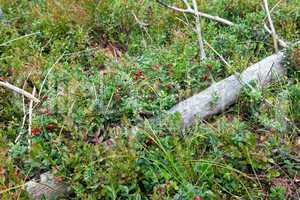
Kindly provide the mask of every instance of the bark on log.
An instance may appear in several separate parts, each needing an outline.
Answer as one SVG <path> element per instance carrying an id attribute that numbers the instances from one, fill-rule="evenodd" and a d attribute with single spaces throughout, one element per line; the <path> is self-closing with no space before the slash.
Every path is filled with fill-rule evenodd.
<path id="1" fill-rule="evenodd" d="M 283 52 L 278 53 L 268 57 L 253 65 L 248 68 L 240 74 L 236 74 L 229 77 L 211 86 L 198 94 L 191 97 L 181 102 L 175 106 L 170 110 L 171 113 L 175 113 L 177 112 L 181 114 L 182 124 L 183 127 L 187 127 L 194 123 L 196 118 L 203 119 L 208 117 L 222 112 L 236 101 L 240 94 L 243 87 L 253 81 L 256 81 L 258 87 L 263 87 L 270 83 L 274 77 L 277 78 L 285 73 L 285 70 L 282 65 L 281 62 L 283 58 Z"/>
<path id="2" fill-rule="evenodd" d="M 175 113 L 177 112 L 181 114 L 183 127 L 191 126 L 194 123 L 196 118 L 202 119 L 219 113 L 223 111 L 235 102 L 240 95 L 242 87 L 253 81 L 256 81 L 258 86 L 263 87 L 270 83 L 275 78 L 284 74 L 285 70 L 281 63 L 284 54 L 281 52 L 268 57 L 246 69 L 243 73 L 233 75 L 211 86 L 198 94 L 191 97 L 173 107 L 170 111 L 170 113 Z M 41 181 L 36 181 L 34 180 L 27 183 L 26 190 L 33 199 L 41 199 L 42 195 L 45 195 L 48 199 L 52 199 L 69 194 L 69 188 L 64 183 L 56 181 L 50 173 L 41 174 Z"/>

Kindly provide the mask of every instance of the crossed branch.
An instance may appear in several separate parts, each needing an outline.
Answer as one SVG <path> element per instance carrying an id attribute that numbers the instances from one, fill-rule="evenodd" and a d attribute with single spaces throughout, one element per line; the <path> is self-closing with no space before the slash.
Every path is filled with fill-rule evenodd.
<path id="1" fill-rule="evenodd" d="M 189 13 L 198 16 L 207 18 L 230 26 L 236 25 L 234 23 L 226 19 L 222 18 L 218 16 L 209 15 L 209 14 L 198 11 L 194 11 L 196 10 L 192 8 L 191 7 L 187 1 L 188 0 L 182 0 L 186 6 L 185 10 L 184 8 L 179 8 L 175 6 L 169 5 L 165 3 L 160 0 L 156 0 L 157 2 L 163 6 L 178 12 Z"/>
<path id="2" fill-rule="evenodd" d="M 181 1 L 185 4 L 186 8 L 181 8 L 171 5 L 169 5 L 160 0 L 156 0 L 156 2 L 165 7 L 173 10 L 177 12 L 187 13 L 195 15 L 196 21 L 196 28 L 195 32 L 198 34 L 198 38 L 200 49 L 200 56 L 203 60 L 203 56 L 201 56 L 201 45 L 202 36 L 201 35 L 201 28 L 199 23 L 200 17 L 204 17 L 214 21 L 216 21 L 229 26 L 235 26 L 236 24 L 226 19 L 222 18 L 218 16 L 214 16 L 209 14 L 198 11 L 196 1 L 193 0 L 193 9 L 188 2 L 188 0 L 183 0 Z M 278 3 L 270 10 L 269 11 L 268 5 L 268 1 L 266 0 L 262 0 L 263 5 L 262 6 L 264 10 L 265 10 L 267 15 L 266 18 L 268 20 L 270 28 L 267 25 L 265 21 L 264 23 L 264 27 L 267 32 L 272 35 L 275 51 L 278 52 L 278 46 L 284 47 L 284 48 L 288 46 L 288 43 L 281 39 L 280 39 L 275 30 L 270 13 L 274 10 L 273 9 L 280 3 Z M 205 55 L 202 51 L 202 55 L 206 56 Z"/>
<path id="3" fill-rule="evenodd" d="M 186 7 L 185 9 L 176 7 L 177 6 L 172 6 L 165 3 L 160 0 L 156 0 L 157 2 L 163 6 L 176 11 L 178 12 L 187 13 L 193 14 L 195 17 L 195 27 L 194 31 L 196 32 L 198 41 L 199 48 L 199 52 L 200 60 L 204 60 L 206 57 L 203 40 L 200 19 L 201 17 L 205 17 L 212 20 L 219 22 L 220 22 L 227 25 L 232 26 L 235 24 L 230 21 L 216 16 L 214 16 L 201 12 L 198 11 L 198 7 L 197 2 L 196 0 L 192 0 L 192 7 L 188 2 L 188 0 L 182 0 Z"/>

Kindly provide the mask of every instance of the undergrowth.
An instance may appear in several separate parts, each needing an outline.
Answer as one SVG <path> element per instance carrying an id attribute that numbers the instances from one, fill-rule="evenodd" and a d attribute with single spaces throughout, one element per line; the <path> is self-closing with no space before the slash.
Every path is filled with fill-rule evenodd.
<path id="1" fill-rule="evenodd" d="M 180 129 L 180 116 L 166 116 L 166 111 L 179 102 L 201 91 L 216 82 L 236 72 L 240 72 L 250 65 L 273 53 L 272 39 L 264 29 L 262 21 L 266 17 L 258 1 L 237 0 L 199 1 L 201 11 L 224 17 L 238 25 L 230 27 L 203 18 L 202 23 L 204 38 L 230 64 L 230 68 L 209 47 L 205 48 L 208 58 L 204 61 L 199 61 L 196 38 L 193 28 L 193 17 L 175 12 L 161 6 L 154 1 L 114 0 L 108 1 L 84 0 L 46 1 L 42 0 L 26 1 L 0 0 L 5 19 L 0 22 L 0 79 L 11 83 L 30 92 L 35 88 L 42 102 L 34 106 L 31 131 L 33 136 L 28 136 L 28 110 L 29 100 L 0 87 L 0 199 L 29 199 L 23 187 L 25 182 L 47 171 L 51 171 L 57 179 L 65 181 L 72 189 L 69 199 L 265 199 L 299 199 L 300 105 L 300 85 L 299 81 L 300 47 L 296 45 L 285 51 L 285 64 L 288 71 L 287 75 L 266 88 L 246 87 L 238 102 L 225 113 L 197 123 L 187 130 Z M 272 15 L 278 35 L 292 42 L 300 38 L 300 4 L 298 0 L 281 1 L 273 10 Z M 278 1 L 269 1 L 273 7 Z M 29 146 L 28 139 L 33 140 Z"/>

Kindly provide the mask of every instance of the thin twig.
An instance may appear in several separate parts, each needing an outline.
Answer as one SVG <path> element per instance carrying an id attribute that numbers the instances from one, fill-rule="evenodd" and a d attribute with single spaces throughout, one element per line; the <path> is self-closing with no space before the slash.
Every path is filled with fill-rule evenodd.
<path id="1" fill-rule="evenodd" d="M 41 32 L 34 32 L 36 33 L 31 33 L 17 38 L 10 40 L 1 44 L 0 45 L 1 46 L 5 46 L 12 42 L 23 39 L 24 38 L 39 34 Z"/>
<path id="2" fill-rule="evenodd" d="M 16 136 L 15 143 L 17 143 L 21 137 L 24 133 L 23 129 L 25 125 L 27 115 L 26 110 L 25 100 L 24 96 L 22 96 L 22 100 L 23 114 L 24 114 L 23 116 L 21 130 L 17 137 Z M 31 74 L 31 71 L 24 82 L 22 89 L 24 90 L 27 86 L 27 81 Z"/>
<path id="3" fill-rule="evenodd" d="M 276 34 L 278 42 L 278 43 L 281 47 L 286 48 L 288 47 L 288 43 L 281 39 L 280 39 L 278 35 Z M 266 31 L 270 34 L 272 34 L 272 32 L 269 28 L 266 23 L 264 23 L 264 27 Z"/>
<path id="4" fill-rule="evenodd" d="M 282 0 L 279 0 L 270 10 L 270 14 L 272 14 L 275 9 L 279 6 Z M 268 19 L 267 18 L 267 16 L 265 16 L 264 20 Z"/>
<path id="5" fill-rule="evenodd" d="M 276 54 L 279 51 L 278 46 L 278 41 L 275 29 L 271 16 L 269 9 L 268 2 L 267 0 L 263 0 L 264 6 L 267 16 L 268 20 L 271 30 L 273 39 L 274 47 Z"/>
<path id="6" fill-rule="evenodd" d="M 284 47 L 282 48 L 287 48 L 289 44 L 279 37 L 277 33 L 276 32 L 276 36 L 278 41 L 279 46 Z M 272 13 L 275 9 L 276 8 L 278 7 L 282 0 L 279 0 L 270 10 L 270 14 L 272 14 Z M 272 35 L 272 30 L 270 30 L 270 29 L 265 22 L 264 23 L 264 28 L 268 33 Z M 266 16 L 263 21 L 264 21 L 269 17 Z M 261 5 L 263 9 L 265 9 L 264 5 Z"/>
<path id="7" fill-rule="evenodd" d="M 200 60 L 204 60 L 206 57 L 205 51 L 204 48 L 202 34 L 201 25 L 200 16 L 198 15 L 195 16 L 196 27 L 196 31 L 198 39 L 199 49 L 200 56 Z M 193 2 L 193 6 L 195 14 L 196 13 L 198 13 L 198 8 L 196 0 L 191 1 Z"/>
<path id="8" fill-rule="evenodd" d="M 134 18 L 139 26 L 140 26 L 140 28 L 144 30 L 147 35 L 150 39 L 152 42 L 153 40 L 147 29 L 147 25 L 148 26 L 150 25 L 144 22 L 139 19 L 138 18 L 132 10 L 132 16 L 133 14 Z"/>
<path id="9" fill-rule="evenodd" d="M 178 12 L 188 13 L 196 15 L 200 15 L 198 16 L 203 17 L 222 23 L 231 26 L 232 26 L 236 25 L 232 22 L 226 19 L 222 18 L 218 16 L 209 15 L 209 14 L 201 12 L 196 12 L 192 9 L 190 8 L 184 9 L 173 6 L 171 6 L 159 0 L 156 0 L 159 4 L 163 6 L 174 10 Z"/>
<path id="10" fill-rule="evenodd" d="M 278 7 L 281 2 L 282 4 L 282 0 L 279 0 L 270 10 L 270 15 L 275 9 L 276 8 Z"/>
<path id="11" fill-rule="evenodd" d="M 131 12 L 135 20 L 139 26 L 143 28 L 147 26 L 149 26 L 149 24 L 143 22 L 139 19 L 138 18 L 133 11 Z"/>
<path id="12" fill-rule="evenodd" d="M 29 104 L 29 110 L 28 125 L 28 147 L 30 150 L 31 145 L 32 131 L 31 133 L 32 122 L 32 118 L 33 104 L 33 100 L 31 100 Z M 34 86 L 32 93 L 33 97 L 34 95 L 35 97 L 36 89 Z"/>
<path id="13" fill-rule="evenodd" d="M 0 195 L 1 195 L 8 192 L 12 190 L 16 190 L 17 189 L 22 188 L 27 185 L 25 184 L 27 183 L 23 184 L 11 187 L 8 188 L 0 191 Z"/>
<path id="14" fill-rule="evenodd" d="M 204 39 L 205 44 L 222 60 L 220 61 L 223 61 L 228 68 L 226 69 L 228 70 L 232 70 L 233 68 L 233 66 L 229 64 L 223 56 L 216 50 L 205 40 Z M 236 72 L 235 71 L 234 75 L 240 83 L 241 85 L 245 85 L 252 89 L 253 91 L 254 89 L 250 84 L 243 81 L 240 77 L 240 73 Z"/>
<path id="15" fill-rule="evenodd" d="M 40 100 L 31 94 L 26 91 L 11 84 L 7 82 L 0 81 L 0 86 L 6 87 L 7 88 L 11 90 L 24 96 L 25 96 L 31 100 L 32 100 L 37 103 L 41 102 L 40 101 Z"/>
<path id="16" fill-rule="evenodd" d="M 105 115 L 107 113 L 113 98 L 113 96 L 115 92 L 114 90 L 113 93 L 112 93 L 109 101 L 105 110 Z"/>
<path id="17" fill-rule="evenodd" d="M 188 2 L 186 1 L 188 0 L 182 0 L 186 6 L 188 8 L 186 9 L 191 9 L 191 8 Z"/>
<path id="18" fill-rule="evenodd" d="M 64 57 L 65 53 L 65 51 L 55 62 L 50 68 L 47 73 L 42 83 L 39 91 L 39 96 L 38 94 L 39 98 L 40 98 L 42 91 L 44 85 L 47 79 L 47 78 L 51 72 L 54 66 Z"/>
<path id="19" fill-rule="evenodd" d="M 225 64 L 229 69 L 233 69 L 233 66 L 230 65 L 221 54 L 210 45 L 210 43 L 208 43 L 205 39 L 204 42 L 218 57 L 225 63 Z"/>

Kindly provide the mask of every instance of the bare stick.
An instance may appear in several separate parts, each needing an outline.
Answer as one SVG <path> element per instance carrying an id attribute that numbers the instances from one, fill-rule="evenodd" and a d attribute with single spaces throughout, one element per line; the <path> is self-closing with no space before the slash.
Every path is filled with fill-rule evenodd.
<path id="1" fill-rule="evenodd" d="M 270 10 L 270 15 L 275 9 L 276 8 L 282 3 L 282 0 L 279 0 Z"/>
<path id="2" fill-rule="evenodd" d="M 200 21 L 200 16 L 198 14 L 195 16 L 196 24 L 196 31 L 198 39 L 200 58 L 200 60 L 204 60 L 206 57 L 206 56 L 203 43 L 202 33 Z M 194 12 L 197 13 L 198 13 L 198 8 L 196 0 L 193 0 L 193 4 Z"/>
<path id="3" fill-rule="evenodd" d="M 21 137 L 24 133 L 23 129 L 25 124 L 27 115 L 26 110 L 25 100 L 24 96 L 22 96 L 23 110 L 23 114 L 24 114 L 22 122 L 21 130 L 17 137 L 16 136 L 15 143 L 17 143 Z M 30 72 L 25 81 L 22 88 L 23 90 L 25 89 L 27 85 L 27 81 L 29 77 L 31 74 L 31 72 Z"/>
<path id="4" fill-rule="evenodd" d="M 31 100 L 29 104 L 29 110 L 28 125 L 28 148 L 30 148 L 31 144 L 31 140 L 32 134 L 31 130 L 32 126 L 32 118 L 33 104 L 33 100 Z M 36 89 L 34 86 L 32 93 L 33 97 L 34 95 L 35 97 Z"/>
<path id="5" fill-rule="evenodd" d="M 28 98 L 33 101 L 38 103 L 41 101 L 34 96 L 26 91 L 11 84 L 7 82 L 0 81 L 0 86 L 6 87 L 7 88 L 15 92 L 27 97 Z"/>
<path id="6" fill-rule="evenodd" d="M 192 9 L 190 8 L 184 9 L 173 6 L 168 5 L 163 2 L 159 0 L 156 0 L 157 2 L 163 6 L 174 10 L 178 12 L 188 13 L 196 15 L 200 15 L 198 16 L 203 17 L 222 23 L 230 26 L 234 26 L 235 25 L 234 23 L 230 21 L 225 19 L 218 16 L 214 16 L 201 12 L 196 12 Z"/>
<path id="7" fill-rule="evenodd" d="M 279 0 L 270 10 L 270 13 L 271 15 L 273 11 L 279 6 L 282 1 L 283 0 Z M 264 20 L 268 19 L 267 18 L 267 16 L 265 16 Z M 264 8 L 264 7 L 263 6 L 263 8 Z"/>
<path id="8" fill-rule="evenodd" d="M 269 9 L 268 2 L 267 0 L 263 0 L 264 6 L 267 16 L 268 20 L 272 33 L 273 40 L 275 52 L 277 53 L 279 51 L 278 46 L 278 41 L 276 33 L 273 22 L 271 16 Z"/>
<path id="9" fill-rule="evenodd" d="M 277 37 L 278 43 L 281 47 L 285 48 L 288 47 L 287 41 L 286 43 L 284 40 L 280 39 L 278 35 L 276 35 Z M 270 34 L 272 34 L 272 32 L 269 28 L 266 23 L 264 23 L 264 27 L 266 31 Z"/>
<path id="10" fill-rule="evenodd" d="M 279 37 L 277 33 L 276 32 L 276 36 L 278 41 L 278 45 L 284 48 L 288 47 L 289 44 Z M 279 5 L 282 1 L 283 0 L 279 0 L 270 10 L 269 12 L 271 16 L 272 12 L 276 9 L 275 8 L 279 6 Z M 268 33 L 272 35 L 272 30 L 270 30 L 270 29 L 265 22 L 264 23 L 264 28 Z M 264 21 L 269 17 L 266 16 L 263 21 Z M 262 8 L 265 9 L 264 5 L 262 5 Z"/>

